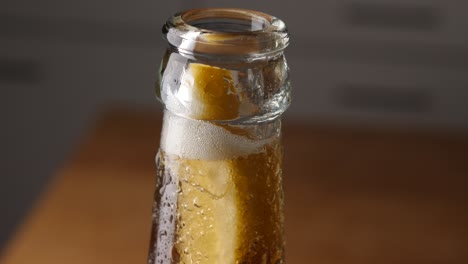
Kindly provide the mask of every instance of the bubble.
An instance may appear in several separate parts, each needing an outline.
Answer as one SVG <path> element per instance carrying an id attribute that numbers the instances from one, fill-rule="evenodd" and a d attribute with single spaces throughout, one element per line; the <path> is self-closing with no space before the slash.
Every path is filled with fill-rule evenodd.
<path id="1" fill-rule="evenodd" d="M 199 208 L 203 207 L 199 204 L 198 203 L 198 197 L 195 197 L 193 200 L 193 205 L 198 208 Z"/>

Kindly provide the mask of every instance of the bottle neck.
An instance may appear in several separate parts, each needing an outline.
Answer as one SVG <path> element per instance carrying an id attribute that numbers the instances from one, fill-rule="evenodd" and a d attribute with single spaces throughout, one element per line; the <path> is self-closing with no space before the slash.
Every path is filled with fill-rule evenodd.
<path id="1" fill-rule="evenodd" d="M 286 110 L 290 103 L 290 93 L 289 72 L 283 52 L 289 43 L 289 37 L 286 27 L 282 21 L 272 16 L 251 10 L 214 8 L 192 10 L 177 14 L 170 18 L 163 28 L 163 34 L 170 46 L 162 63 L 160 79 L 157 85 L 157 94 L 168 110 L 178 115 L 193 119 L 230 124 L 239 124 L 267 122 L 277 119 Z"/>
<path id="2" fill-rule="evenodd" d="M 177 52 L 168 50 L 162 62 L 160 79 L 157 83 L 156 92 L 159 98 L 168 110 L 178 115 L 194 119 L 223 123 L 238 124 L 268 122 L 278 118 L 289 107 L 291 99 L 290 94 L 289 70 L 284 56 L 281 52 L 278 56 L 250 62 L 235 63 L 223 61 L 219 62 L 212 60 L 192 60 Z"/>

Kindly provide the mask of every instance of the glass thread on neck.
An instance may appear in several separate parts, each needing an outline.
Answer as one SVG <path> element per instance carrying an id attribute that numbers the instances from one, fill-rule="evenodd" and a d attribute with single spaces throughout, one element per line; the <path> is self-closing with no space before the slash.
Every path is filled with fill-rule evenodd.
<path id="1" fill-rule="evenodd" d="M 176 49 L 179 53 L 191 57 L 215 57 L 227 59 L 236 59 L 245 60 L 275 56 L 288 46 L 289 42 L 289 35 L 285 24 L 280 20 L 270 15 L 255 11 L 240 9 L 215 8 L 213 9 L 196 9 L 178 13 L 169 19 L 163 27 L 163 35 L 172 48 Z"/>

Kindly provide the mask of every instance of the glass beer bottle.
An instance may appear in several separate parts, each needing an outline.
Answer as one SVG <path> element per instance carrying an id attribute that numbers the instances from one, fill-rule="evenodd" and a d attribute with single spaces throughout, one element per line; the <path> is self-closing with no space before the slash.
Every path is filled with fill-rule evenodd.
<path id="1" fill-rule="evenodd" d="M 289 43 L 289 36 L 283 22 L 275 17 L 255 11 L 236 9 L 198 9 L 179 13 L 170 18 L 163 28 L 163 34 L 168 43 L 168 48 L 163 59 L 156 91 L 165 108 L 160 147 L 156 160 L 158 173 L 153 213 L 153 224 L 148 263 L 189 263 L 212 264 L 257 263 L 284 263 L 283 200 L 281 164 L 282 156 L 280 116 L 290 104 L 290 88 L 288 69 L 283 51 Z"/>

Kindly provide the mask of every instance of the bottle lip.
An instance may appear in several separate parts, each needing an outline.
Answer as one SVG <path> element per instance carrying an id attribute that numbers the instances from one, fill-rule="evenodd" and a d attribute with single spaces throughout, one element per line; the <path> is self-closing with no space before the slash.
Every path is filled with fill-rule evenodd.
<path id="1" fill-rule="evenodd" d="M 289 34 L 284 22 L 273 16 L 260 12 L 246 9 L 228 8 L 206 8 L 202 9 L 195 9 L 177 13 L 168 19 L 162 29 L 164 37 L 170 45 L 179 51 L 180 53 L 192 56 L 205 56 L 251 58 L 263 57 L 280 52 L 288 46 L 289 42 Z"/>

